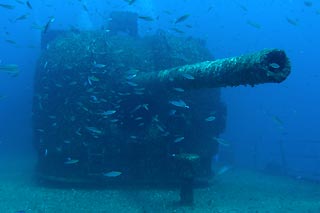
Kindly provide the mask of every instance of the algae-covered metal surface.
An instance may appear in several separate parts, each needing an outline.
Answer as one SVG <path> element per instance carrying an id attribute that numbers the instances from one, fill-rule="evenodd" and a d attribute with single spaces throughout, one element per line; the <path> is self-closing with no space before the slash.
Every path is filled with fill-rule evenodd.
<path id="1" fill-rule="evenodd" d="M 247 85 L 253 86 L 257 84 L 268 83 L 279 83 L 286 79 L 290 73 L 291 65 L 284 51 L 276 49 L 267 49 L 251 54 L 212 61 L 207 61 L 189 65 L 187 65 L 157 72 L 147 73 L 137 77 L 137 81 L 142 84 L 153 85 L 158 84 L 163 86 L 164 85 L 168 87 L 179 86 L 189 89 L 204 88 L 211 88 L 232 86 Z"/>
<path id="2" fill-rule="evenodd" d="M 174 67 L 213 59 L 201 40 L 173 37 L 160 31 L 155 35 L 142 38 L 127 36 L 109 35 L 104 32 L 97 31 L 76 33 L 68 32 L 60 34 L 56 39 L 47 44 L 39 60 L 35 78 L 35 94 L 33 108 L 34 141 L 38 154 L 38 171 L 40 176 L 52 180 L 59 180 L 75 182 L 96 180 L 110 182 L 146 182 L 176 182 L 177 172 L 175 155 L 182 153 L 196 154 L 200 156 L 202 164 L 197 170 L 197 176 L 209 177 L 211 172 L 211 160 L 213 155 L 217 153 L 217 144 L 214 138 L 224 130 L 226 110 L 220 99 L 220 89 L 210 89 L 199 91 L 193 91 L 176 86 L 172 88 L 160 87 L 156 89 L 149 88 L 135 81 L 139 75 Z M 189 108 L 179 106 L 180 102 L 188 104 Z M 206 117 L 211 117 L 211 121 L 206 121 Z"/>
<path id="3" fill-rule="evenodd" d="M 35 92 L 33 108 L 34 143 L 38 153 L 38 176 L 51 180 L 67 182 L 146 183 L 176 183 L 185 172 L 180 169 L 192 164 L 192 177 L 204 180 L 210 177 L 212 157 L 218 152 L 218 140 L 225 127 L 226 109 L 220 98 L 220 91 L 217 87 L 276 82 L 280 82 L 290 73 L 290 65 L 283 51 L 275 50 L 266 50 L 250 55 L 214 61 L 203 41 L 191 38 L 174 37 L 161 31 L 152 36 L 143 37 L 122 35 L 112 35 L 102 31 L 86 31 L 82 32 L 63 32 L 46 45 L 39 60 L 35 77 Z M 197 156 L 197 163 L 193 163 L 193 158 L 182 160 L 179 156 Z"/>

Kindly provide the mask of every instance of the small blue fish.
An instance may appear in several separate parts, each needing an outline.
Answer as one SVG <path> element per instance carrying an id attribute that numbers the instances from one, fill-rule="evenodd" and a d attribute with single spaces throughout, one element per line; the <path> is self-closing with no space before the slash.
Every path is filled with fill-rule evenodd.
<path id="1" fill-rule="evenodd" d="M 194 80 L 195 79 L 192 75 L 188 74 L 182 74 L 183 77 L 189 80 Z"/>
<path id="2" fill-rule="evenodd" d="M 91 100 L 95 102 L 98 101 L 97 97 L 93 95 L 89 97 L 91 98 Z"/>
<path id="3" fill-rule="evenodd" d="M 179 92 L 183 92 L 186 91 L 182 88 L 173 88 L 175 91 Z"/>
<path id="4" fill-rule="evenodd" d="M 4 65 L 0 65 L 0 71 L 6 72 L 8 73 L 12 73 L 14 74 L 19 72 L 19 68 L 18 65 L 14 64 L 6 64 Z"/>
<path id="5" fill-rule="evenodd" d="M 32 9 L 32 6 L 30 2 L 28 1 L 26 1 L 26 4 L 29 9 Z"/>
<path id="6" fill-rule="evenodd" d="M 269 66 L 275 69 L 279 69 L 280 67 L 280 65 L 276 63 L 270 63 Z"/>
<path id="7" fill-rule="evenodd" d="M 0 7 L 7 9 L 10 9 L 11 10 L 15 8 L 15 6 L 7 4 L 0 4 Z"/>
<path id="8" fill-rule="evenodd" d="M 273 114 L 272 118 L 275 123 L 282 127 L 284 126 L 284 123 L 283 122 L 278 116 L 274 115 Z"/>
<path id="9" fill-rule="evenodd" d="M 68 158 L 64 163 L 65 164 L 69 164 L 67 165 L 74 164 L 75 164 L 79 162 L 79 160 L 75 159 Z"/>
<path id="10" fill-rule="evenodd" d="M 173 101 L 169 101 L 169 103 L 175 106 L 183 108 L 189 108 L 188 104 L 187 106 L 186 103 L 182 100 L 176 100 L 178 101 L 174 100 Z"/>
<path id="11" fill-rule="evenodd" d="M 217 172 L 217 175 L 221 175 L 225 173 L 231 169 L 233 167 L 229 166 L 225 166 L 221 167 Z"/>
<path id="12" fill-rule="evenodd" d="M 99 135 L 103 134 L 103 132 L 97 128 L 95 127 L 84 127 L 93 134 L 98 134 Z"/>
<path id="13" fill-rule="evenodd" d="M 103 173 L 103 176 L 108 177 L 117 177 L 121 175 L 122 173 L 123 172 L 116 171 L 113 171 L 109 172 Z"/>
<path id="14" fill-rule="evenodd" d="M 157 127 L 159 131 L 164 132 L 165 132 L 164 128 L 162 127 L 158 124 L 156 124 L 156 128 Z"/>
<path id="15" fill-rule="evenodd" d="M 149 106 L 148 108 L 149 104 L 142 104 L 142 106 L 145 110 L 149 110 Z"/>
<path id="16" fill-rule="evenodd" d="M 48 21 L 44 27 L 43 32 L 45 35 L 47 33 L 51 24 L 55 21 L 55 17 L 50 17 L 49 21 Z"/>
<path id="17" fill-rule="evenodd" d="M 205 121 L 210 122 L 215 120 L 217 118 L 214 116 L 210 116 L 206 118 Z"/>
<path id="18" fill-rule="evenodd" d="M 115 113 L 117 111 L 115 110 L 110 110 L 106 111 L 102 114 L 105 115 L 111 115 Z"/>
<path id="19" fill-rule="evenodd" d="M 169 116 L 174 116 L 176 114 L 176 110 L 173 109 L 169 111 Z"/>
<path id="20" fill-rule="evenodd" d="M 128 80 L 130 80 L 136 77 L 136 74 L 131 74 L 133 75 L 129 75 L 125 78 Z"/>
<path id="21" fill-rule="evenodd" d="M 95 63 L 97 62 L 95 60 L 93 64 L 94 68 L 103 68 L 107 66 L 108 65 L 102 64 Z"/>
<path id="22" fill-rule="evenodd" d="M 135 91 L 134 94 L 139 95 L 144 95 L 144 92 L 141 92 Z"/>
<path id="23" fill-rule="evenodd" d="M 174 140 L 174 143 L 178 143 L 182 141 L 183 139 L 184 141 L 184 137 L 182 136 L 183 137 L 179 137 Z"/>
<path id="24" fill-rule="evenodd" d="M 130 81 L 127 81 L 127 84 L 134 87 L 138 86 L 138 84 Z"/>
<path id="25" fill-rule="evenodd" d="M 87 80 L 89 85 L 92 86 L 92 82 L 90 78 L 88 76 Z"/>
<path id="26" fill-rule="evenodd" d="M 190 14 L 186 14 L 184 15 L 183 15 L 177 18 L 174 22 L 174 24 L 176 24 L 184 21 L 189 18 Z"/>

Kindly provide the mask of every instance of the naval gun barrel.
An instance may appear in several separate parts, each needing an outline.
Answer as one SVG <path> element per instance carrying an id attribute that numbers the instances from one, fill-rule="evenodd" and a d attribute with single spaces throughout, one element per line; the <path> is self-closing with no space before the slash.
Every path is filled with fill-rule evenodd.
<path id="1" fill-rule="evenodd" d="M 222 59 L 211 61 L 207 61 L 173 68 L 156 72 L 142 73 L 136 76 L 135 81 L 139 84 L 146 86 L 177 87 L 181 87 L 185 89 L 212 88 L 232 86 L 247 85 L 253 86 L 258 84 L 267 83 L 279 83 L 285 80 L 290 73 L 291 69 L 290 61 L 283 50 L 273 49 L 266 49 L 261 51 L 254 53 L 241 56 Z"/>

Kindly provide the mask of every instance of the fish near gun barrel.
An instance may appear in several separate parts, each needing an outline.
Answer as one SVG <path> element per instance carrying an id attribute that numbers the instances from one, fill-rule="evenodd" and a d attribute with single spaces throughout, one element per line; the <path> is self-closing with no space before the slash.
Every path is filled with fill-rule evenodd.
<path id="1" fill-rule="evenodd" d="M 245 85 L 249 85 L 253 86 L 258 84 L 267 83 L 279 83 L 285 80 L 291 72 L 291 66 L 288 58 L 283 50 L 273 49 L 267 49 L 254 53 L 241 56 L 222 59 L 211 61 L 206 61 L 194 64 L 182 66 L 156 72 L 146 73 L 138 75 L 135 80 L 138 83 L 145 86 L 154 86 L 156 85 L 170 87 L 180 87 L 186 89 L 211 88 Z"/>
<path id="2" fill-rule="evenodd" d="M 3 65 L 0 65 L 0 72 L 5 72 L 11 74 L 13 75 L 11 76 L 18 76 L 19 74 L 19 69 L 18 65 L 14 64 L 7 64 Z"/>

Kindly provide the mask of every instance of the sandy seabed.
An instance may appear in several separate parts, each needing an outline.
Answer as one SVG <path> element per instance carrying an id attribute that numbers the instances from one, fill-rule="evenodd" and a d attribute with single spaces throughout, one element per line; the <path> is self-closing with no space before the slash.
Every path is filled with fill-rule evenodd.
<path id="1" fill-rule="evenodd" d="M 35 213 L 71 213 L 102 212 L 107 213 L 111 212 L 122 213 L 154 213 L 169 212 L 186 213 L 190 212 L 197 213 L 203 213 L 207 212 L 214 213 L 275 213 L 279 212 L 316 213 L 320 213 L 320 184 L 295 179 L 288 177 L 273 176 L 251 171 L 239 169 L 233 169 L 221 175 L 215 177 L 209 187 L 195 189 L 195 202 L 193 206 L 183 206 L 179 205 L 179 189 L 140 188 L 127 189 L 111 189 L 103 188 L 101 189 L 48 187 L 38 183 L 32 174 L 32 169 L 25 169 L 18 172 L 15 170 L 5 170 L 0 167 L 0 213 L 13 213 L 18 212 Z"/>

